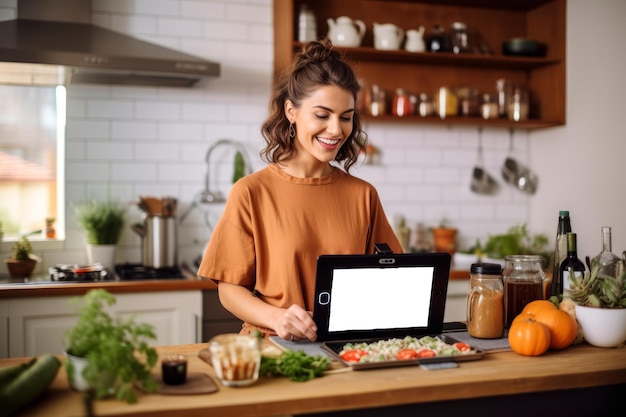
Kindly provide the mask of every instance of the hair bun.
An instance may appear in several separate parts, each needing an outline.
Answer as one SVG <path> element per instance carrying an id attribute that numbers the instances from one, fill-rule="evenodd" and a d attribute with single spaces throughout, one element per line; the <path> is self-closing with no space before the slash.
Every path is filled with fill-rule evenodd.
<path id="1" fill-rule="evenodd" d="M 296 67 L 302 67 L 311 64 L 317 64 L 329 60 L 339 60 L 340 56 L 338 52 L 334 51 L 332 43 L 328 38 L 324 38 L 319 41 L 312 41 L 305 44 L 300 52 L 295 58 L 295 63 Z"/>

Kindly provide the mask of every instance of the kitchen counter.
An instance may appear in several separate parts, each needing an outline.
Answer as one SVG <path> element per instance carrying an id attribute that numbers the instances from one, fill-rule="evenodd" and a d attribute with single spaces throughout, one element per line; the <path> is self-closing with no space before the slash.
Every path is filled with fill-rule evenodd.
<path id="1" fill-rule="evenodd" d="M 95 287 L 105 288 L 112 293 L 150 292 L 196 290 L 216 290 L 217 286 L 212 281 L 197 278 L 188 273 L 184 273 L 185 278 L 175 279 L 135 280 L 121 281 L 117 280 L 80 283 L 51 281 L 46 278 L 36 278 L 28 282 L 11 282 L 8 278 L 0 279 L 0 298 L 30 297 L 60 295 L 81 295 Z M 459 270 L 450 270 L 450 280 L 469 279 L 469 271 Z"/>
<path id="2" fill-rule="evenodd" d="M 214 290 L 218 287 L 211 281 L 187 276 L 186 278 L 174 279 L 134 280 L 121 281 L 115 280 L 91 282 L 60 282 L 37 279 L 27 282 L 14 283 L 7 280 L 0 280 L 0 298 L 31 297 L 65 295 L 81 295 L 94 288 L 103 288 L 112 293 L 158 292 L 169 291 L 208 290 Z"/>
<path id="3" fill-rule="evenodd" d="M 598 348 L 583 343 L 560 351 L 551 351 L 539 357 L 525 357 L 511 351 L 486 354 L 482 360 L 461 363 L 457 369 L 425 370 L 417 366 L 355 371 L 345 368 L 335 369 L 323 377 L 302 383 L 289 381 L 285 378 L 262 378 L 253 386 L 241 388 L 219 387 L 218 391 L 210 394 L 176 395 L 142 394 L 137 404 L 131 405 L 113 399 L 96 401 L 95 414 L 99 416 L 212 416 L 229 417 L 279 416 L 340 411 L 345 415 L 364 416 L 422 415 L 426 412 L 444 416 L 471 411 L 471 415 L 494 415 L 501 412 L 508 416 L 553 416 L 557 415 L 580 416 L 601 415 L 617 408 L 626 389 L 626 348 Z M 83 415 L 81 395 L 69 389 L 64 368 L 61 368 L 49 391 L 25 411 L 24 416 L 74 416 Z M 213 369 L 196 356 L 205 344 L 179 345 L 175 349 L 189 357 L 189 372 L 205 372 L 216 381 Z M 28 358 L 0 360 L 0 366 L 5 366 Z M 158 352 L 164 352 L 173 347 L 160 347 Z"/>

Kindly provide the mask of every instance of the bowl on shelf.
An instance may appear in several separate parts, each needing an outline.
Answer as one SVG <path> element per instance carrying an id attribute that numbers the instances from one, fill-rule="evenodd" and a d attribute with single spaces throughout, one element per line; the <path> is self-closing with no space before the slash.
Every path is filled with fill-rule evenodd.
<path id="1" fill-rule="evenodd" d="M 547 45 L 535 40 L 524 38 L 512 38 L 502 42 L 502 54 L 509 56 L 517 56 L 540 57 L 546 56 L 547 51 Z"/>

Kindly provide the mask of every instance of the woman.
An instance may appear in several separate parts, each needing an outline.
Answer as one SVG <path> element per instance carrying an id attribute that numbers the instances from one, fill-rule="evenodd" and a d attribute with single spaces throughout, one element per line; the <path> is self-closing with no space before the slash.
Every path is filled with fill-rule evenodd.
<path id="1" fill-rule="evenodd" d="M 401 246 L 387 220 L 375 189 L 370 184 L 347 174 L 367 141 L 354 106 L 360 86 L 352 70 L 332 48 L 329 40 L 308 43 L 295 58 L 293 66 L 279 82 L 271 101 L 270 115 L 261 128 L 267 144 L 260 156 L 269 164 L 266 168 L 240 179 L 231 189 L 224 212 L 216 226 L 197 274 L 218 282 L 219 298 L 224 307 L 244 321 L 242 334 L 258 329 L 266 336 L 275 334 L 284 339 L 317 339 L 317 329 L 312 317 L 315 287 L 316 259 L 321 254 L 354 254 L 373 253 L 375 243 L 387 243 L 394 252 L 402 252 Z"/>

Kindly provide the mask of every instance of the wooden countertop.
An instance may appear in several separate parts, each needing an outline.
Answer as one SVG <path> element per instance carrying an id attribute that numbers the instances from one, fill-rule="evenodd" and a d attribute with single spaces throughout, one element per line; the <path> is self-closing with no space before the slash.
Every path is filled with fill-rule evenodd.
<path id="1" fill-rule="evenodd" d="M 123 281 L 102 281 L 91 283 L 72 283 L 66 282 L 60 283 L 52 281 L 34 281 L 26 283 L 11 283 L 7 281 L 0 282 L 0 299 L 5 298 L 49 296 L 76 295 L 81 295 L 94 288 L 103 288 L 112 293 L 160 292 L 165 291 L 210 290 L 215 290 L 217 287 L 212 281 L 200 279 L 193 277 L 178 279 L 166 279 Z"/>
<path id="2" fill-rule="evenodd" d="M 509 394 L 540 393 L 549 391 L 623 384 L 616 388 L 622 391 L 626 385 L 626 348 L 599 348 L 581 344 L 559 351 L 551 351 L 539 357 L 524 357 L 511 351 L 486 354 L 482 360 L 461 363 L 459 368 L 431 371 L 415 366 L 358 371 L 339 369 L 323 377 L 302 383 L 292 382 L 285 378 L 262 378 L 253 386 L 242 388 L 219 387 L 218 392 L 209 394 L 177 395 L 142 394 L 137 404 L 131 405 L 113 399 L 96 401 L 95 414 L 99 416 L 170 416 L 174 415 L 235 417 L 279 416 L 340 410 L 413 404 L 424 407 L 435 402 L 437 407 L 457 403 L 449 400 L 465 400 L 479 398 L 483 401 Z M 69 389 L 63 366 L 48 392 L 24 412 L 29 416 L 74 416 L 83 415 L 81 395 Z M 205 372 L 216 381 L 213 369 L 197 357 L 197 352 L 206 347 L 205 343 L 179 346 L 174 349 L 189 356 L 189 372 Z M 0 367 L 28 359 L 0 359 Z M 616 406 L 618 398 L 612 396 L 608 406 Z M 585 400 L 573 401 L 574 406 L 584 406 Z M 160 347 L 160 353 L 172 348 Z M 558 410 L 565 405 L 557 402 Z M 538 407 L 536 403 L 528 406 Z"/>

